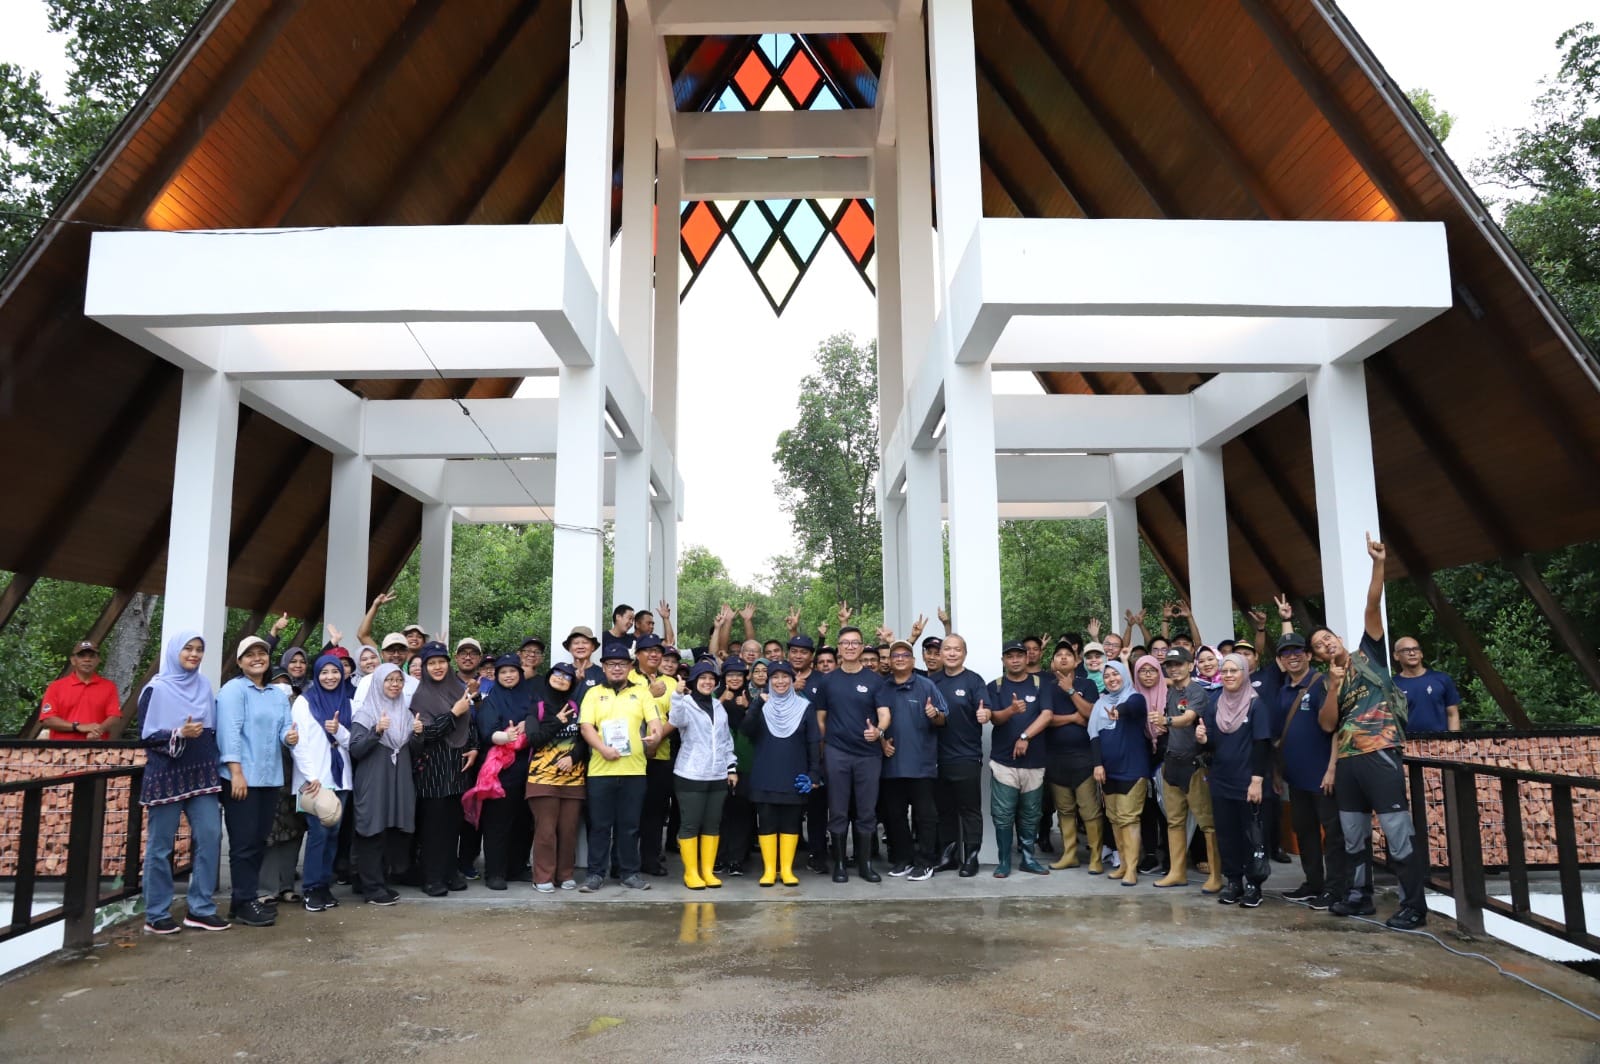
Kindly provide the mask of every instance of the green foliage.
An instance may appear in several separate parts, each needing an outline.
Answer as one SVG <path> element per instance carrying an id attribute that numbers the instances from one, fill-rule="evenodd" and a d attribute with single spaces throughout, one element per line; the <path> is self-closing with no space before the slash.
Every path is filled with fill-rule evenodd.
<path id="1" fill-rule="evenodd" d="M 0 734 L 15 733 L 38 703 L 45 687 L 60 674 L 72 644 L 81 638 L 102 611 L 111 594 L 110 589 L 43 578 L 37 582 L 7 626 L 0 633 Z M 9 584 L 13 574 L 5 573 L 0 586 Z"/>
<path id="2" fill-rule="evenodd" d="M 799 416 L 796 426 L 780 433 L 774 459 L 782 475 L 778 493 L 782 506 L 789 512 L 802 554 L 814 559 L 817 574 L 831 588 L 831 597 L 855 603 L 882 602 L 881 538 L 874 484 L 878 468 L 876 341 L 858 347 L 852 335 L 840 332 L 821 342 L 816 353 L 816 370 L 802 380 L 798 396 Z"/>
<path id="3" fill-rule="evenodd" d="M 1442 143 L 1447 139 L 1453 127 L 1455 116 L 1441 107 L 1431 91 L 1426 89 L 1411 89 L 1406 94 L 1408 100 L 1438 141 Z"/>
<path id="4" fill-rule="evenodd" d="M 1476 168 L 1476 176 L 1511 193 L 1499 205 L 1504 207 L 1503 229 L 1588 345 L 1600 350 L 1600 35 L 1589 22 L 1565 32 L 1556 44 L 1565 51 L 1558 72 L 1535 103 L 1532 119 L 1496 145 L 1496 153 Z"/>
<path id="5" fill-rule="evenodd" d="M 37 73 L 9 63 L 0 65 L 0 212 L 16 212 L 0 215 L 0 274 L 9 269 L 39 226 L 38 216 L 50 214 L 97 154 L 119 122 L 140 97 L 206 7 L 206 0 L 46 0 L 51 31 L 66 34 L 66 53 L 74 66 L 67 80 L 67 100 L 54 102 L 44 91 Z"/>

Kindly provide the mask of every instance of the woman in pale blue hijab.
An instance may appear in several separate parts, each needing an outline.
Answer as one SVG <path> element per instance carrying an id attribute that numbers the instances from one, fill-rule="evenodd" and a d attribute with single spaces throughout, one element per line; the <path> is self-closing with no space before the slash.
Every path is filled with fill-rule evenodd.
<path id="1" fill-rule="evenodd" d="M 198 631 L 182 631 L 167 642 L 159 672 L 144 689 L 139 698 L 140 735 L 147 751 L 140 799 L 149 814 L 144 868 L 145 932 L 160 935 L 176 934 L 184 927 L 210 931 L 225 930 L 231 925 L 218 914 L 213 896 L 217 888 L 221 830 L 219 752 L 216 734 L 216 696 L 210 682 L 199 670 L 206 646 Z M 188 820 L 191 834 L 191 868 L 186 910 L 181 927 L 169 914 L 174 892 L 171 860 L 181 815 Z"/>

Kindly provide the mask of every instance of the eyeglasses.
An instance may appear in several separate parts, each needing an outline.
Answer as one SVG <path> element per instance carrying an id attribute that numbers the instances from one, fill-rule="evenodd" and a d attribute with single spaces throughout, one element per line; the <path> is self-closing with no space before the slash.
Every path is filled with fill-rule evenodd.
<path id="1" fill-rule="evenodd" d="M 911 653 L 900 651 L 902 652 L 896 652 L 890 655 L 891 660 L 908 660 L 912 658 Z"/>
<path id="2" fill-rule="evenodd" d="M 1242 675 L 1243 670 L 1239 669 L 1236 667 L 1231 667 L 1220 669 L 1220 675 Z"/>
<path id="3" fill-rule="evenodd" d="M 850 640 L 841 640 L 838 645 L 841 647 L 859 647 L 864 645 L 861 640 Z"/>
<path id="4" fill-rule="evenodd" d="M 1420 646 L 1410 646 L 1398 648 L 1394 651 L 1398 654 L 1415 653 L 1420 653 L 1421 651 Z"/>

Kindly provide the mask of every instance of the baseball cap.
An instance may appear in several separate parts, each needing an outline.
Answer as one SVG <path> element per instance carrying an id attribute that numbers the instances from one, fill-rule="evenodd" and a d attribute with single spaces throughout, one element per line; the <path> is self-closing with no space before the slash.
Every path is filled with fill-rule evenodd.
<path id="1" fill-rule="evenodd" d="M 426 638 L 427 634 L 421 625 L 417 623 L 413 623 L 403 627 L 402 632 L 408 634 L 412 632 L 416 632 Z"/>
<path id="2" fill-rule="evenodd" d="M 237 646 L 235 655 L 236 661 L 244 656 L 246 652 L 255 646 L 259 646 L 270 651 L 270 647 L 265 640 L 258 636 L 250 635 L 242 639 Z M 87 640 L 77 645 L 74 653 L 81 652 L 86 649 L 93 650 L 95 646 Z"/>
<path id="3" fill-rule="evenodd" d="M 381 645 L 381 649 L 388 649 L 393 646 L 408 647 L 408 644 L 404 634 L 397 632 L 392 632 L 384 636 Z"/>
<path id="4" fill-rule="evenodd" d="M 1163 658 L 1163 664 L 1184 663 L 1190 663 L 1193 659 L 1191 653 L 1185 648 L 1181 646 L 1170 646 Z"/>
<path id="5" fill-rule="evenodd" d="M 77 643 L 74 647 L 72 653 L 73 657 L 78 654 L 87 652 L 98 653 L 98 648 L 94 642 L 88 640 L 84 640 Z"/>
<path id="6" fill-rule="evenodd" d="M 1277 643 L 1277 650 L 1280 654 L 1290 649 L 1299 649 L 1304 650 L 1307 646 L 1306 640 L 1298 633 L 1290 632 L 1281 636 Z"/>
<path id="7" fill-rule="evenodd" d="M 890 643 L 889 648 L 891 653 L 897 648 L 903 647 L 909 652 L 914 653 L 916 648 L 908 641 L 904 639 L 896 639 Z"/>
<path id="8" fill-rule="evenodd" d="M 794 636 L 788 641 L 787 646 L 791 648 L 799 648 L 807 650 L 815 650 L 815 643 L 810 637 L 802 634 Z"/>
<path id="9" fill-rule="evenodd" d="M 605 643 L 598 659 L 603 662 L 616 659 L 629 660 L 633 656 L 630 648 L 624 643 L 614 641 Z"/>
<path id="10" fill-rule="evenodd" d="M 466 637 L 458 641 L 455 648 L 457 652 L 466 647 L 470 647 L 482 654 L 482 646 L 480 642 L 474 638 L 470 637 Z"/>
<path id="11" fill-rule="evenodd" d="M 942 648 L 942 638 L 930 635 L 923 638 L 921 646 L 925 650 Z"/>
<path id="12" fill-rule="evenodd" d="M 1085 657 L 1091 654 L 1099 653 L 1104 657 L 1105 651 L 1102 643 L 1096 641 L 1092 641 L 1085 644 L 1083 648 L 1083 653 Z"/>
<path id="13" fill-rule="evenodd" d="M 1026 649 L 1022 642 L 1014 640 L 1005 643 L 1002 649 L 1002 654 L 1008 654 L 1014 652 L 1025 653 Z"/>

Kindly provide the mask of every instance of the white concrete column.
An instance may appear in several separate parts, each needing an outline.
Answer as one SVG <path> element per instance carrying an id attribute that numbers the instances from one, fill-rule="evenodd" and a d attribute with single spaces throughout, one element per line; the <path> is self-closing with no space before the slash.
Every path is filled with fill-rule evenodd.
<path id="1" fill-rule="evenodd" d="M 1307 376 L 1311 438 L 1326 619 L 1328 624 L 1352 647 L 1362 633 L 1366 594 L 1372 565 L 1365 548 L 1366 533 L 1380 540 L 1370 423 L 1364 369 L 1360 363 L 1326 365 Z"/>
<path id="2" fill-rule="evenodd" d="M 616 30 L 614 5 L 574 1 L 570 33 L 564 189 L 564 225 L 597 291 L 596 318 L 589 328 L 596 364 L 589 366 L 564 365 L 560 371 L 560 410 L 558 419 L 551 641 L 557 644 L 574 625 L 600 627 L 605 611 L 602 600 L 603 552 L 603 463 L 606 438 L 604 360 L 614 355 L 607 351 L 608 266 L 611 220 L 612 142 Z"/>
<path id="3" fill-rule="evenodd" d="M 168 640 L 184 629 L 199 629 L 207 646 L 201 670 L 215 685 L 233 648 L 224 647 L 226 616 L 226 591 L 240 389 L 240 382 L 211 371 L 186 370 L 183 377 L 173 484 L 167 567 L 163 605 L 162 654 Z"/>
<path id="4" fill-rule="evenodd" d="M 956 365 L 951 338 L 945 334 L 934 347 L 945 363 L 946 448 L 950 557 L 951 606 L 956 627 L 967 639 L 973 668 L 988 676 L 997 673 L 1003 639 L 999 590 L 998 515 L 992 380 L 988 364 Z M 927 7 L 935 181 L 943 290 L 948 294 L 954 272 L 981 219 L 982 205 L 977 145 L 979 141 L 975 59 L 971 0 L 930 0 Z"/>
<path id="5" fill-rule="evenodd" d="M 1184 488 L 1189 580 L 1188 596 L 1194 619 L 1205 639 L 1212 643 L 1234 634 L 1226 500 L 1221 447 L 1201 447 L 1185 452 L 1182 462 Z"/>
<path id="6" fill-rule="evenodd" d="M 453 509 L 445 503 L 426 503 L 422 505 L 421 552 L 419 563 L 419 604 L 417 621 L 433 638 L 446 639 L 450 630 L 449 618 L 453 540 Z"/>
<path id="7" fill-rule="evenodd" d="M 332 464 L 323 617 L 340 629 L 341 633 L 352 639 L 369 602 L 367 587 L 371 530 L 371 504 L 373 477 L 372 461 L 364 456 L 334 454 Z"/>
<path id="8" fill-rule="evenodd" d="M 1119 497 L 1106 501 L 1106 516 L 1110 578 L 1111 628 L 1120 631 L 1125 611 L 1139 612 L 1142 607 L 1142 589 L 1140 563 L 1139 534 L 1135 499 Z"/>
<path id="9" fill-rule="evenodd" d="M 896 488 L 889 486 L 881 495 L 878 510 L 880 519 L 883 580 L 884 623 L 898 632 L 908 631 L 904 602 L 908 599 L 906 591 L 904 500 Z"/>
<path id="10" fill-rule="evenodd" d="M 926 72 L 926 55 L 921 18 L 915 16 L 897 21 L 892 72 L 895 114 L 893 234 L 897 241 L 891 243 L 881 221 L 878 236 L 879 276 L 898 247 L 897 274 L 901 320 L 899 333 L 902 392 L 926 362 L 934 324 L 936 280 L 935 274 L 932 190 L 926 176 L 930 171 L 928 91 Z M 880 177 L 876 187 L 882 191 L 886 185 Z M 880 192 L 878 215 L 883 215 Z M 894 424 L 885 417 L 885 426 Z"/>
<path id="11" fill-rule="evenodd" d="M 895 150 L 891 147 L 877 149 L 874 163 L 876 236 L 878 325 L 877 358 L 880 442 L 886 442 L 901 416 L 905 393 L 901 331 L 902 297 L 900 286 L 900 248 L 897 203 Z"/>
<path id="12" fill-rule="evenodd" d="M 653 592 L 657 601 L 664 599 L 674 610 L 673 622 L 676 630 L 680 620 L 676 612 L 677 599 L 678 547 L 678 520 L 676 504 L 669 501 L 657 502 L 654 509 L 660 535 L 659 576 L 652 574 L 653 583 L 658 590 Z M 686 636 L 679 630 L 680 643 Z"/>
<path id="13" fill-rule="evenodd" d="M 907 485 L 903 511 L 907 577 L 901 624 L 895 631 L 908 634 L 911 620 L 920 613 L 932 618 L 946 600 L 942 506 L 941 455 L 936 449 L 914 449 L 907 453 Z"/>
<path id="14" fill-rule="evenodd" d="M 656 232 L 655 288 L 652 378 L 650 384 L 653 412 L 669 447 L 677 454 L 679 290 L 681 160 L 675 151 L 660 150 L 658 154 Z"/>
<path id="15" fill-rule="evenodd" d="M 647 17 L 629 19 L 630 40 L 625 77 L 624 132 L 624 172 L 619 280 L 620 287 L 619 332 L 626 358 L 646 397 L 651 395 L 652 336 L 655 327 L 652 300 L 656 149 L 656 99 L 660 82 L 656 65 L 657 40 Z M 640 610 L 648 607 L 650 555 L 650 444 L 648 426 L 640 426 L 642 450 L 617 454 L 613 535 L 613 582 L 611 603 L 625 602 Z"/>

